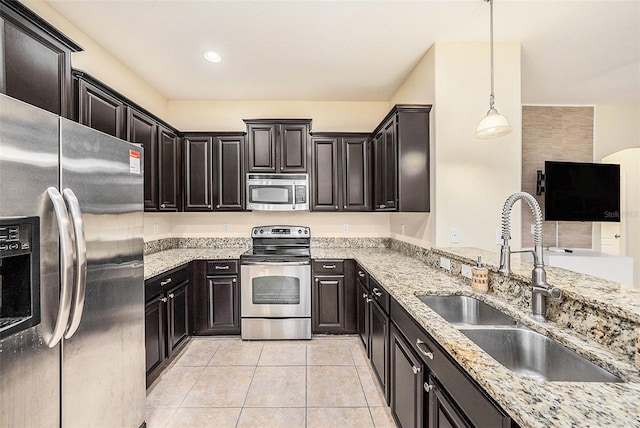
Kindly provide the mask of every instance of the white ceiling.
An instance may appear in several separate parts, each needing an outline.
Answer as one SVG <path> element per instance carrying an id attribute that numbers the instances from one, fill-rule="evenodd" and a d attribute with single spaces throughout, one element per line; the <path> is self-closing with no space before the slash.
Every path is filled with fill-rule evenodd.
<path id="1" fill-rule="evenodd" d="M 482 0 L 365 1 L 250 1 L 178 0 L 162 1 L 140 0 L 47 0 L 48 4 L 109 51 L 169 99 L 230 99 L 387 101 L 431 45 L 438 41 L 487 41 L 489 30 L 489 5 Z M 522 43 L 522 100 L 524 104 L 588 104 L 640 102 L 640 0 L 545 1 L 495 0 L 495 40 Z M 202 59 L 205 50 L 218 51 L 223 61 L 214 65 Z"/>

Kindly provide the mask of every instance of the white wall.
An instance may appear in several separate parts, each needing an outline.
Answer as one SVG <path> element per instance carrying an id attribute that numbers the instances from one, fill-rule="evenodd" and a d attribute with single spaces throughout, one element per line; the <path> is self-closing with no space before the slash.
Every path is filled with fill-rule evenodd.
<path id="1" fill-rule="evenodd" d="M 243 212 L 231 212 L 227 213 L 144 213 L 144 235 L 146 241 L 169 237 L 249 237 L 253 226 L 278 224 L 310 226 L 313 236 L 318 237 L 389 237 L 389 213 L 321 213 L 311 212 L 299 213 Z M 346 224 L 349 231 L 343 231 Z"/>
<path id="2" fill-rule="evenodd" d="M 624 104 L 622 105 L 597 105 L 595 109 L 594 128 L 594 161 L 599 162 L 603 157 L 627 148 L 640 147 L 640 104 Z"/>
<path id="3" fill-rule="evenodd" d="M 23 4 L 59 30 L 83 48 L 82 52 L 72 53 L 72 67 L 83 70 L 164 120 L 167 120 L 167 99 L 154 88 L 132 71 L 74 25 L 41 0 L 21 0 Z"/>
<path id="4" fill-rule="evenodd" d="M 490 79 L 489 43 L 436 43 L 435 48 L 435 104 L 437 108 L 435 119 L 435 202 L 434 206 L 435 224 L 434 245 L 438 247 L 476 247 L 489 250 L 496 249 L 496 231 L 500 226 L 500 215 L 504 202 L 509 195 L 520 190 L 521 172 L 521 129 L 522 125 L 521 92 L 520 45 L 516 43 L 495 43 L 495 83 L 496 109 L 509 119 L 513 132 L 509 135 L 489 140 L 477 140 L 474 135 L 477 124 L 485 115 L 489 105 Z M 512 245 L 514 249 L 520 247 L 520 202 L 514 206 L 511 217 Z M 450 234 L 452 227 L 458 230 L 459 244 L 450 243 Z"/>
<path id="5" fill-rule="evenodd" d="M 174 100 L 169 102 L 169 122 L 180 130 L 199 131 L 215 130 L 224 131 L 246 131 L 246 126 L 242 119 L 269 118 L 312 118 L 312 131 L 337 131 L 372 132 L 389 111 L 389 105 L 388 101 L 370 102 L 310 101 L 303 101 L 221 100 L 198 101 Z"/>

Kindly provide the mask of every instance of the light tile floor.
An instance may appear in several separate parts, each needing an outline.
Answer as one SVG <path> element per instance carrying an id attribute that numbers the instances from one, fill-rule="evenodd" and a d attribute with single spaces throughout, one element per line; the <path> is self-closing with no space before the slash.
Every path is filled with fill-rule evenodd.
<path id="1" fill-rule="evenodd" d="M 329 427 L 396 427 L 385 401 L 384 396 L 367 359 L 360 339 L 356 336 L 327 337 L 315 337 L 310 341 L 284 341 L 244 342 L 238 338 L 194 338 L 147 392 L 146 422 L 149 428 L 178 427 L 262 427 L 266 428 Z"/>

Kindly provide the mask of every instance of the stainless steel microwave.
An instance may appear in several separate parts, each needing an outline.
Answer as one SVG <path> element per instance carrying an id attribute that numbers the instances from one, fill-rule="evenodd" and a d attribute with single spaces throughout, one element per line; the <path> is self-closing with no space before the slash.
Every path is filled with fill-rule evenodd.
<path id="1" fill-rule="evenodd" d="M 308 174 L 266 174 L 248 173 L 246 181 L 246 209 L 251 210 L 278 211 L 288 211 L 309 210 L 309 179 Z"/>

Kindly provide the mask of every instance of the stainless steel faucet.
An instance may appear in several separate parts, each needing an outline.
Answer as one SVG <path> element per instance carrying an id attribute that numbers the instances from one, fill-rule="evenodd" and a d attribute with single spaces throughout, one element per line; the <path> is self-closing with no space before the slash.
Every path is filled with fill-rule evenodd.
<path id="1" fill-rule="evenodd" d="M 560 299 L 562 295 L 562 290 L 556 287 L 549 286 L 546 281 L 546 272 L 544 268 L 543 253 L 542 222 L 542 213 L 539 205 L 533 196 L 525 192 L 517 192 L 508 197 L 504 205 L 502 212 L 502 243 L 500 255 L 500 262 L 499 273 L 505 276 L 511 274 L 510 265 L 510 257 L 511 253 L 516 253 L 531 252 L 534 257 L 534 267 L 532 271 L 532 299 L 531 303 L 532 311 L 532 318 L 541 322 L 546 322 L 546 298 Z M 510 234 L 510 216 L 512 207 L 517 200 L 523 200 L 527 202 L 532 211 L 535 220 L 534 233 L 534 250 L 525 250 L 511 251 L 509 246 Z"/>

